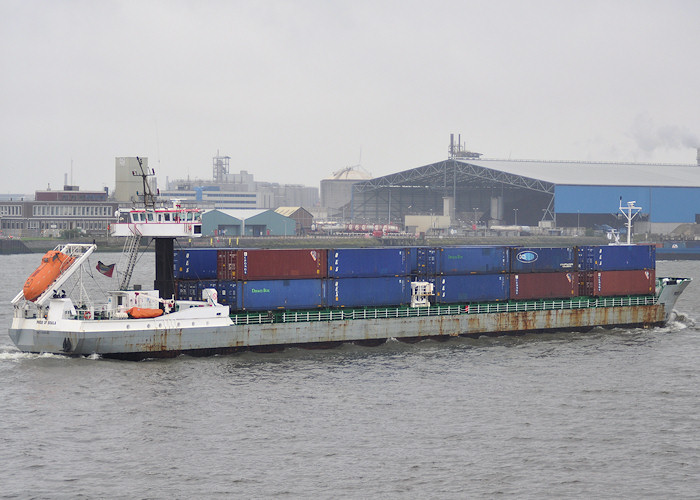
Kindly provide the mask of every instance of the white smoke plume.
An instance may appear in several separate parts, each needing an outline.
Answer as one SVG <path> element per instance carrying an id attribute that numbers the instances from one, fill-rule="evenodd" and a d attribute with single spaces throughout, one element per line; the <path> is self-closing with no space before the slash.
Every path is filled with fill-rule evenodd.
<path id="1" fill-rule="evenodd" d="M 672 149 L 691 148 L 700 148 L 700 140 L 697 135 L 690 132 L 687 128 L 675 125 L 668 125 L 657 127 L 650 118 L 643 116 L 639 116 L 635 121 L 633 128 L 633 136 L 639 148 L 649 153 L 658 148 Z"/>

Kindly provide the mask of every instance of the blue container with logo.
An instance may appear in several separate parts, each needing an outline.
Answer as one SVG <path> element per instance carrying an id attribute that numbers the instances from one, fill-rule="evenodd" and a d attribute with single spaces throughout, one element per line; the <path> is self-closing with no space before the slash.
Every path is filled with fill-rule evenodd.
<path id="1" fill-rule="evenodd" d="M 446 275 L 429 280 L 435 283 L 435 303 L 442 304 L 469 302 L 502 301 L 508 300 L 510 291 L 509 274 L 473 274 L 471 275 Z"/>
<path id="2" fill-rule="evenodd" d="M 371 307 L 404 305 L 410 303 L 411 293 L 410 279 L 406 277 L 379 277 L 375 278 L 351 278 L 329 279 L 326 290 L 326 304 L 330 307 Z"/>
<path id="3" fill-rule="evenodd" d="M 173 274 L 175 279 L 217 279 L 217 248 L 187 248 L 174 250 L 173 255 Z"/>
<path id="4" fill-rule="evenodd" d="M 582 246 L 577 248 L 578 258 L 578 269 L 582 271 L 642 270 L 647 270 L 655 269 L 656 265 L 656 248 L 652 245 L 608 245 L 604 246 Z"/>
<path id="5" fill-rule="evenodd" d="M 576 253 L 573 247 L 560 248 L 522 247 L 513 247 L 511 250 L 511 273 L 538 272 L 570 272 L 576 269 Z"/>
<path id="6" fill-rule="evenodd" d="M 503 246 L 457 246 L 453 247 L 443 247 L 432 249 L 435 253 L 436 274 L 445 275 L 474 274 L 490 274 L 507 273 L 509 269 L 509 247 Z"/>
<path id="7" fill-rule="evenodd" d="M 350 249 L 336 249 L 328 251 L 328 278 L 406 276 L 409 271 L 409 262 L 408 253 L 405 248 L 354 248 Z"/>
<path id="8" fill-rule="evenodd" d="M 325 300 L 325 290 L 326 280 L 320 279 L 293 279 L 289 280 L 273 280 L 239 281 L 236 300 L 236 309 L 252 311 L 264 311 L 284 309 L 312 309 L 323 307 Z"/>

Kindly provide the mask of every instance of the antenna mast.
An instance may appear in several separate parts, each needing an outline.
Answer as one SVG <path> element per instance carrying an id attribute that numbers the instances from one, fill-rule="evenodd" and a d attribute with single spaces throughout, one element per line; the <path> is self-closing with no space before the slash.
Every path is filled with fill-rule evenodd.
<path id="1" fill-rule="evenodd" d="M 619 209 L 627 220 L 627 244 L 631 245 L 632 220 L 643 208 L 635 206 L 636 201 L 628 201 L 626 207 L 623 207 L 622 202 L 622 197 L 620 197 L 620 204 Z"/>
<path id="2" fill-rule="evenodd" d="M 140 157 L 136 157 L 139 164 L 140 171 L 132 171 L 132 175 L 141 177 L 143 184 L 143 199 L 145 208 L 151 210 L 155 209 L 156 197 L 153 193 L 147 179 L 150 176 L 155 176 L 155 172 L 154 169 L 148 170 L 143 168 L 143 162 Z"/>

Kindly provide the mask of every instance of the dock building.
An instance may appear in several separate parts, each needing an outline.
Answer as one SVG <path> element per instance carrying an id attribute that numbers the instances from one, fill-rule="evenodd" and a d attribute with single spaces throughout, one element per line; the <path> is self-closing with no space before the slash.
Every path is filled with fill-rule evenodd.
<path id="1" fill-rule="evenodd" d="M 700 152 L 696 163 L 682 164 L 665 164 L 565 161 L 509 160 L 482 158 L 479 153 L 471 153 L 451 143 L 448 159 L 376 178 L 353 183 L 351 198 L 341 208 L 354 221 L 405 223 L 417 216 L 439 218 L 443 229 L 509 226 L 534 226 L 555 231 L 559 228 L 578 228 L 602 226 L 621 227 L 619 204 L 634 200 L 643 210 L 635 222 L 636 232 L 668 234 L 682 223 L 700 223 Z"/>

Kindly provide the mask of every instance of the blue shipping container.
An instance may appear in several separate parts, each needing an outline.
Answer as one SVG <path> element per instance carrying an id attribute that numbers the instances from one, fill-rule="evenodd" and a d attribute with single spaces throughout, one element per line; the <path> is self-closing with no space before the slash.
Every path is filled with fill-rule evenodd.
<path id="1" fill-rule="evenodd" d="M 224 305 L 237 306 L 237 287 L 236 289 L 237 282 L 230 280 L 219 280 L 216 284 L 216 288 L 218 296 L 218 302 Z"/>
<path id="2" fill-rule="evenodd" d="M 408 269 L 410 274 L 416 274 L 418 270 L 417 253 L 419 247 L 406 247 L 408 262 Z"/>
<path id="3" fill-rule="evenodd" d="M 197 281 L 176 281 L 176 298 L 180 300 L 196 300 L 197 286 Z"/>
<path id="4" fill-rule="evenodd" d="M 180 280 L 176 282 L 176 299 L 183 300 L 202 301 L 202 291 L 206 288 L 213 288 L 217 290 L 218 302 L 225 305 L 235 305 L 236 301 L 236 281 L 196 280 L 192 280 L 186 281 Z"/>
<path id="5" fill-rule="evenodd" d="M 503 246 L 457 246 L 455 247 L 444 247 L 433 249 L 436 253 L 436 268 L 437 274 L 445 275 L 468 274 L 483 274 L 506 273 L 509 271 L 509 247 Z"/>
<path id="6" fill-rule="evenodd" d="M 409 268 L 409 261 L 406 248 L 356 248 L 354 249 L 339 249 L 329 250 L 328 256 L 329 278 L 363 277 L 398 276 L 407 276 Z"/>
<path id="7" fill-rule="evenodd" d="M 436 271 L 436 249 L 428 247 L 414 247 L 413 255 L 411 257 L 410 270 L 412 274 L 423 276 L 435 275 Z"/>
<path id="8" fill-rule="evenodd" d="M 173 264 L 174 279 L 217 279 L 217 249 L 213 248 L 190 248 L 188 249 L 180 249 L 174 250 L 173 255 L 174 259 Z"/>
<path id="9" fill-rule="evenodd" d="M 194 299 L 199 301 L 203 300 L 203 289 L 209 288 L 218 289 L 218 284 L 217 280 L 204 280 L 197 282 L 197 287 L 196 298 Z"/>
<path id="10" fill-rule="evenodd" d="M 380 277 L 378 278 L 345 278 L 328 280 L 327 291 L 327 300 L 326 304 L 330 307 L 364 307 L 387 306 L 398 306 L 410 303 L 411 292 L 410 279 L 403 277 Z"/>
<path id="11" fill-rule="evenodd" d="M 252 311 L 261 311 L 281 309 L 312 309 L 324 306 L 325 300 L 325 279 L 293 279 L 291 280 L 276 280 L 242 281 L 238 284 L 236 303 L 236 309 L 242 309 Z"/>
<path id="12" fill-rule="evenodd" d="M 435 287 L 435 302 L 439 304 L 466 302 L 497 301 L 503 301 L 508 300 L 510 291 L 509 279 L 509 275 L 505 274 L 474 274 L 472 275 L 456 275 L 439 277 L 434 279 Z"/>
<path id="13" fill-rule="evenodd" d="M 513 247 L 511 250 L 511 273 L 538 272 L 547 272 L 574 271 L 576 255 L 574 248 L 570 247 L 564 248 L 519 247 Z"/>
<path id="14" fill-rule="evenodd" d="M 598 270 L 602 271 L 623 270 L 636 270 L 655 269 L 656 257 L 656 248 L 652 245 L 609 245 L 605 246 L 584 246 L 578 247 L 578 269 L 584 271 L 591 271 Z"/>

